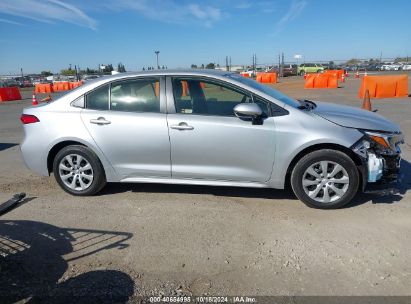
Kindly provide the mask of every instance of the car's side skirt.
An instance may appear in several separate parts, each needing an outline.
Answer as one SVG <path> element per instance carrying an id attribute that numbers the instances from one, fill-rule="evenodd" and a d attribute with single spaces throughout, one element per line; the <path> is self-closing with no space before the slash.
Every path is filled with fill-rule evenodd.
<path id="1" fill-rule="evenodd" d="M 126 178 L 121 180 L 121 182 L 128 183 L 155 183 L 170 184 L 193 185 L 201 185 L 216 186 L 239 187 L 264 188 L 270 188 L 270 185 L 262 182 L 239 182 L 233 181 L 215 180 L 193 179 L 178 179 L 156 178 Z"/>

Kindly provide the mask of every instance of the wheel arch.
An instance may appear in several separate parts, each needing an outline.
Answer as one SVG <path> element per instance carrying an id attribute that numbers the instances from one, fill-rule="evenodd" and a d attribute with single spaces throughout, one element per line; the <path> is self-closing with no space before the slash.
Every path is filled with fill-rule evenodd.
<path id="1" fill-rule="evenodd" d="M 52 148 L 51 148 L 48 154 L 47 159 L 47 168 L 49 175 L 53 170 L 53 162 L 58 152 L 62 150 L 64 148 L 68 146 L 74 145 L 78 145 L 82 146 L 92 149 L 83 143 L 73 140 L 67 140 L 56 143 Z"/>
<path id="2" fill-rule="evenodd" d="M 88 142 L 78 138 L 73 138 L 65 138 L 50 145 L 48 149 L 47 160 L 46 160 L 48 175 L 53 171 L 53 162 L 55 157 L 60 150 L 68 146 L 73 145 L 78 145 L 83 146 L 88 148 L 95 153 L 98 159 L 101 163 L 103 167 L 106 176 L 107 182 L 116 182 L 120 181 L 120 179 L 109 160 L 106 157 L 102 151 L 96 146 Z"/>
<path id="3" fill-rule="evenodd" d="M 317 144 L 307 147 L 301 151 L 293 158 L 288 167 L 286 173 L 285 181 L 285 185 L 288 189 L 290 187 L 291 179 L 291 174 L 294 168 L 297 163 L 301 158 L 309 153 L 316 151 L 327 149 L 336 150 L 342 152 L 352 159 L 357 167 L 360 177 L 360 190 L 363 186 L 364 174 L 363 170 L 360 170 L 363 164 L 360 157 L 356 154 L 350 149 L 344 146 L 338 144 L 328 143 L 323 143 L 321 144 Z"/>

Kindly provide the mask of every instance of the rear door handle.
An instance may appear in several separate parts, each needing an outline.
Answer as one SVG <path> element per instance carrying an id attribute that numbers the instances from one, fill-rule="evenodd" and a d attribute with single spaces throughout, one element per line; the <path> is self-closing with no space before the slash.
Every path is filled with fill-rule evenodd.
<path id="1" fill-rule="evenodd" d="M 171 125 L 170 128 L 178 130 L 192 130 L 195 128 L 191 126 L 184 122 L 182 122 L 177 125 Z"/>
<path id="2" fill-rule="evenodd" d="M 100 117 L 96 119 L 92 119 L 91 118 L 90 123 L 101 125 L 106 125 L 111 123 L 111 122 L 107 120 L 103 117 Z"/>

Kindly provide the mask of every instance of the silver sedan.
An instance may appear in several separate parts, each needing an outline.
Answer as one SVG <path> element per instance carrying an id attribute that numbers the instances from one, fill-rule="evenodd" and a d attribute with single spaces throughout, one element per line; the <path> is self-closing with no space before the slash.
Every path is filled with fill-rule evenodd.
<path id="1" fill-rule="evenodd" d="M 23 157 L 28 167 L 39 174 L 47 176 L 53 173 L 60 186 L 72 195 L 91 195 L 100 191 L 107 182 L 159 183 L 270 188 L 282 189 L 289 183 L 297 197 L 309 206 L 324 209 L 341 207 L 350 202 L 359 189 L 364 190 L 369 185 L 375 185 L 389 179 L 394 181 L 398 174 L 400 159 L 399 145 L 403 137 L 398 126 L 375 113 L 359 109 L 306 100 L 295 100 L 269 87 L 234 73 L 203 70 L 173 71 L 168 70 L 116 75 L 96 79 L 47 104 L 24 109 L 21 119 L 24 126 L 25 138 L 21 146 Z"/>

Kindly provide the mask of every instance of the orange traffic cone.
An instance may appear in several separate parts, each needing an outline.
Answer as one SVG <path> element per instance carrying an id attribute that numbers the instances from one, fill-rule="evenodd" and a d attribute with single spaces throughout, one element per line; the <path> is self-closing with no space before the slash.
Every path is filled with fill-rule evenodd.
<path id="1" fill-rule="evenodd" d="M 33 91 L 32 98 L 32 104 L 33 106 L 38 105 L 38 102 L 35 94 Z"/>
<path id="2" fill-rule="evenodd" d="M 348 77 L 349 75 L 348 70 L 345 70 L 345 77 Z"/>
<path id="3" fill-rule="evenodd" d="M 366 89 L 364 96 L 362 107 L 362 109 L 370 111 L 372 111 L 372 107 L 370 99 L 369 91 L 367 90 Z"/>
<path id="4" fill-rule="evenodd" d="M 50 94 L 45 98 L 40 101 L 43 102 L 47 102 L 51 100 L 52 100 L 52 98 Z"/>
<path id="5" fill-rule="evenodd" d="M 367 71 L 365 69 L 364 76 L 364 77 L 367 76 Z"/>
<path id="6" fill-rule="evenodd" d="M 304 72 L 304 79 L 307 79 L 307 74 L 308 73 Z"/>
<path id="7" fill-rule="evenodd" d="M 355 76 L 355 78 L 359 78 L 359 71 L 357 69 Z"/>
<path id="8" fill-rule="evenodd" d="M 341 76 L 341 82 L 344 83 L 345 83 L 345 76 L 343 73 Z"/>

